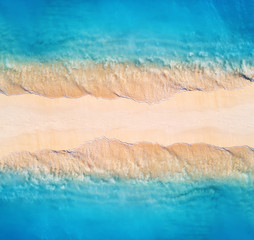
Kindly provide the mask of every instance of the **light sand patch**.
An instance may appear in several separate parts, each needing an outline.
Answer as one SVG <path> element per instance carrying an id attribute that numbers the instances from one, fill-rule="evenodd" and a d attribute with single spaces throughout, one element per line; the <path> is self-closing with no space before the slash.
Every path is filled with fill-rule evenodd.
<path id="1" fill-rule="evenodd" d="M 167 145 L 179 142 L 192 143 L 202 142 L 224 147 L 248 145 L 253 147 L 254 139 L 254 85 L 245 88 L 232 91 L 222 90 L 207 93 L 201 92 L 184 92 L 167 101 L 151 105 L 126 99 L 105 100 L 89 96 L 74 99 L 62 98 L 52 99 L 34 95 L 24 95 L 10 96 L 0 95 L 0 157 L 10 152 L 25 150 L 32 151 L 48 148 L 58 150 L 73 148 L 88 140 L 103 136 L 118 139 L 122 141 L 132 143 L 146 141 Z"/>

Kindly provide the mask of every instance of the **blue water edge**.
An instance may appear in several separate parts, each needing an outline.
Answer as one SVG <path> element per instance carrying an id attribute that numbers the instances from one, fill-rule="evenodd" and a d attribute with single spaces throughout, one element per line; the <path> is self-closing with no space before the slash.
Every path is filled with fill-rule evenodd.
<path id="1" fill-rule="evenodd" d="M 238 68 L 254 65 L 254 0 L 137 0 L 29 0 L 0 0 L 0 59 L 7 64 L 9 60 L 34 61 L 46 62 L 70 59 L 75 60 L 115 61 L 126 62 L 130 61 L 140 64 L 148 62 L 165 65 L 170 65 L 172 61 L 188 63 L 197 63 L 205 65 L 218 66 L 228 68 Z"/>
<path id="2" fill-rule="evenodd" d="M 1 173 L 0 178 L 0 239 L 114 239 L 179 239 L 236 240 L 254 240 L 254 184 L 249 182 L 204 180 L 190 182 L 172 182 L 168 183 L 155 181 L 121 180 L 114 179 L 104 180 L 89 177 L 79 180 L 48 178 L 40 179 L 26 175 Z"/>

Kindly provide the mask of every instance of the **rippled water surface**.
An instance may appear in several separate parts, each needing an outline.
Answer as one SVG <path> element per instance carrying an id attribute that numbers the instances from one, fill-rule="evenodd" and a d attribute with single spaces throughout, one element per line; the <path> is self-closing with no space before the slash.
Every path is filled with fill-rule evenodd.
<path id="1" fill-rule="evenodd" d="M 66 59 L 89 59 L 99 61 L 133 61 L 137 63 L 149 62 L 168 65 L 170 61 L 185 62 L 196 62 L 230 67 L 234 64 L 238 67 L 247 64 L 253 65 L 254 47 L 254 0 L 248 0 L 156 0 L 71 0 L 0 0 L 0 53 L 3 60 L 8 61 L 9 59 L 51 61 Z"/>
<path id="2" fill-rule="evenodd" d="M 254 239 L 254 188 L 253 183 L 230 181 L 222 181 L 206 180 L 195 182 L 167 183 L 152 181 L 148 182 L 140 181 L 103 180 L 88 178 L 82 180 L 38 179 L 19 175 L 2 173 L 0 187 L 0 239 L 7 239 L 197 239 Z"/>

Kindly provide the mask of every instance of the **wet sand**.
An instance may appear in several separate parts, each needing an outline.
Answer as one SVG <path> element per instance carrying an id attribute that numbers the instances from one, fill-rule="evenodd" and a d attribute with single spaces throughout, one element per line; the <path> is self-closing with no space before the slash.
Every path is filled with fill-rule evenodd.
<path id="1" fill-rule="evenodd" d="M 59 176 L 81 177 L 85 175 L 94 175 L 105 178 L 111 177 L 143 179 L 154 179 L 166 181 L 177 180 L 199 179 L 200 177 L 207 178 L 232 178 L 241 180 L 252 179 L 254 171 L 254 153 L 253 149 L 246 147 L 220 148 L 205 144 L 176 144 L 168 146 L 162 146 L 157 144 L 147 143 L 130 144 L 111 139 L 102 138 L 87 142 L 74 149 L 63 151 L 42 150 L 34 153 L 30 153 L 26 151 L 10 154 L 0 160 L 0 169 L 6 170 L 8 169 L 17 170 L 21 173 L 28 170 L 38 176 L 41 174 L 53 174 Z"/>
<path id="2" fill-rule="evenodd" d="M 50 97 L 77 97 L 89 95 L 111 99 L 121 97 L 130 98 L 136 101 L 152 103 L 157 103 L 162 100 L 169 99 L 177 93 L 185 91 L 211 91 L 221 89 L 231 90 L 250 85 L 254 77 L 254 71 L 253 67 L 246 67 L 242 69 L 227 71 L 218 67 L 210 68 L 206 68 L 194 65 L 176 63 L 169 67 L 148 65 L 137 66 L 133 64 L 118 64 L 114 63 L 103 64 L 92 62 L 80 63 L 76 62 L 69 64 L 61 62 L 52 64 L 33 63 L 19 64 L 15 63 L 8 63 L 8 67 L 0 65 L 0 92 L 10 95 L 16 94 L 33 93 Z"/>

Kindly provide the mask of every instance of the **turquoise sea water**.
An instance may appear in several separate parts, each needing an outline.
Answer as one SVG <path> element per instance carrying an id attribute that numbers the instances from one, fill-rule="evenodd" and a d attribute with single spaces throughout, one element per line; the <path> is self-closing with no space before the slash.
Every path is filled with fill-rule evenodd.
<path id="1" fill-rule="evenodd" d="M 47 62 L 59 60 L 91 59 L 98 61 L 116 61 L 142 63 L 146 62 L 167 65 L 173 61 L 180 62 L 197 63 L 205 65 L 218 65 L 224 67 L 240 67 L 245 64 L 253 66 L 254 48 L 254 0 L 248 0 L 134 0 L 14 0 L 0 0 L 0 55 L 3 61 L 8 62 L 10 59 Z"/>
<path id="2" fill-rule="evenodd" d="M 0 239 L 147 239 L 190 239 L 243 240 L 254 239 L 254 185 L 250 182 L 203 180 L 196 182 L 166 183 L 154 181 L 141 181 L 101 180 L 94 178 L 85 178 L 81 180 L 52 179 L 47 178 L 39 180 L 40 179 L 22 175 L 1 173 L 0 178 Z"/>

